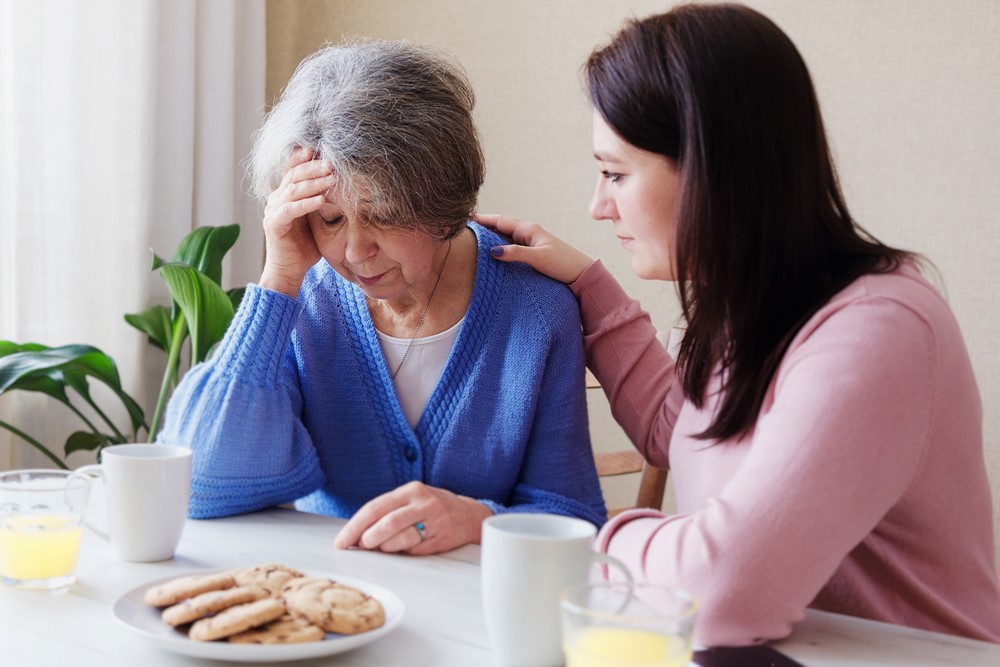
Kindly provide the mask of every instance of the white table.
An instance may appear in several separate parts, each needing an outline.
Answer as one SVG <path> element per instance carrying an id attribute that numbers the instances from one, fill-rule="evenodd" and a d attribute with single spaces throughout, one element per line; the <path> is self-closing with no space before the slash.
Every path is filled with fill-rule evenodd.
<path id="1" fill-rule="evenodd" d="M 300 665 L 355 665 L 369 667 L 487 667 L 494 664 L 482 615 L 479 582 L 479 548 L 471 545 L 441 556 L 413 557 L 332 548 L 333 537 L 344 521 L 280 509 L 213 521 L 188 521 L 176 558 L 162 563 L 139 564 L 117 561 L 108 544 L 85 530 L 76 584 L 65 592 L 51 593 L 0 588 L 0 663 L 6 667 L 69 665 L 76 667 L 155 667 L 177 665 L 223 665 L 160 651 L 118 624 L 109 608 L 121 594 L 148 581 L 192 570 L 280 562 L 305 570 L 338 573 L 382 585 L 402 598 L 407 608 L 402 625 L 382 639 L 352 652 L 296 663 Z M 810 667 L 873 666 L 1000 666 L 1000 646 L 821 612 L 810 612 L 791 638 L 777 644 L 778 649 Z"/>

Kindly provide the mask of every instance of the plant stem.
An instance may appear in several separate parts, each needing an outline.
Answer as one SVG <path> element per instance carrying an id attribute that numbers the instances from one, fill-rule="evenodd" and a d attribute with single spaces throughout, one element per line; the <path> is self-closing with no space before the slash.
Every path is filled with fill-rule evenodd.
<path id="1" fill-rule="evenodd" d="M 149 442 L 154 442 L 159 429 L 163 410 L 168 396 L 171 392 L 178 370 L 181 350 L 184 340 L 187 326 L 184 314 L 180 311 L 174 324 L 170 347 L 165 371 L 153 417 L 149 430 Z"/>
<path id="2" fill-rule="evenodd" d="M 67 465 L 62 461 L 52 452 L 39 442 L 10 424 L 0 420 L 0 427 L 7 429 L 33 446 L 45 455 L 62 469 L 69 469 Z"/>
<path id="3" fill-rule="evenodd" d="M 85 422 L 92 432 L 98 435 L 101 435 L 100 431 L 97 428 L 84 414 L 69 401 L 68 400 L 63 402 L 67 407 L 81 418 L 81 420 Z"/>
<path id="4" fill-rule="evenodd" d="M 87 396 L 83 396 L 84 400 L 88 403 L 103 420 L 112 430 L 121 442 L 126 442 L 127 438 L 123 435 L 115 425 L 97 405 L 94 401 Z"/>

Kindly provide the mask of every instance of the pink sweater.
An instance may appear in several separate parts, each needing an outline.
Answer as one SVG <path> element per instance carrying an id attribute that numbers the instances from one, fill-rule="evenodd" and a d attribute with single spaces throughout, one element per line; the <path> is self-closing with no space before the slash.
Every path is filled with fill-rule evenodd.
<path id="1" fill-rule="evenodd" d="M 623 513 L 605 525 L 598 537 L 598 547 L 623 560 L 640 580 L 679 585 L 693 592 L 702 603 L 695 640 L 704 645 L 746 645 L 787 636 L 809 607 L 990 641 L 1000 641 L 1000 595 L 995 568 L 990 492 L 982 450 L 982 410 L 975 378 L 958 325 L 940 295 L 909 265 L 889 274 L 863 276 L 829 301 L 797 334 L 774 376 L 752 432 L 744 438 L 716 444 L 691 437 L 707 427 L 718 401 L 710 397 L 701 410 L 685 399 L 673 365 L 647 316 L 597 261 L 571 286 L 580 301 L 588 363 L 609 397 L 614 416 L 643 455 L 656 466 L 671 468 L 679 513 L 669 516 L 648 509 Z"/>

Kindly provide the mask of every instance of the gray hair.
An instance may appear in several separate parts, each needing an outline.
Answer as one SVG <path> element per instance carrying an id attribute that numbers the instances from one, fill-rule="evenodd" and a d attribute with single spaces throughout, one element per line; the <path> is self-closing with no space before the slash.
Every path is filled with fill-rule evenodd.
<path id="1" fill-rule="evenodd" d="M 355 206 L 362 202 L 370 221 L 383 227 L 419 229 L 437 238 L 450 238 L 460 231 L 475 207 L 485 168 L 479 136 L 473 121 L 474 92 L 461 66 L 441 51 L 407 42 L 366 40 L 323 48 L 301 61 L 279 100 L 255 135 L 247 165 L 254 193 L 262 202 L 281 182 L 285 164 L 296 147 L 310 148 L 331 164 L 337 179 L 338 193 Z"/>

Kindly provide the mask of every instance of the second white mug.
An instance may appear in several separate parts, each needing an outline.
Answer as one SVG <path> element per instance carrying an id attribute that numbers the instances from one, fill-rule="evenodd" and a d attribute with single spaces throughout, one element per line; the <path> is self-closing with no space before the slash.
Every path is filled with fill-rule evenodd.
<path id="1" fill-rule="evenodd" d="M 103 478 L 109 535 L 105 535 L 110 541 L 118 557 L 123 560 L 137 562 L 152 562 L 171 558 L 179 542 L 186 519 L 190 493 L 192 452 L 184 447 L 155 444 L 127 444 L 105 447 L 101 452 L 101 464 L 80 467 L 76 473 Z"/>
<path id="2" fill-rule="evenodd" d="M 481 559 L 484 613 L 488 632 L 498 660 L 501 664 L 519 667 L 549 667 L 563 664 L 559 600 L 561 591 L 567 587 L 587 582 L 591 568 L 596 563 L 608 564 L 621 570 L 630 582 L 632 578 L 625 565 L 613 557 L 591 550 L 597 527 L 583 520 L 559 515 L 510 513 L 490 517 L 483 523 Z"/>

